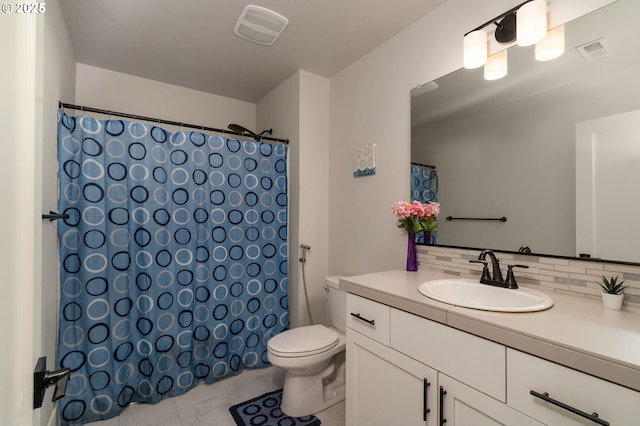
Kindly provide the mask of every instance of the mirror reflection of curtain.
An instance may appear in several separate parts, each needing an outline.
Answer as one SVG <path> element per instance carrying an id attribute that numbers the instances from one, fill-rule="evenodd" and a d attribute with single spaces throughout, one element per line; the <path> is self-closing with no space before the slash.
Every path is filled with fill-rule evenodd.
<path id="1" fill-rule="evenodd" d="M 416 200 L 425 203 L 438 201 L 438 176 L 436 168 L 433 166 L 411 162 L 411 192 L 410 201 Z M 424 233 L 419 233 L 416 238 L 416 242 L 426 244 L 435 244 L 437 240 L 437 231 L 430 234 L 430 238 L 426 238 Z"/>

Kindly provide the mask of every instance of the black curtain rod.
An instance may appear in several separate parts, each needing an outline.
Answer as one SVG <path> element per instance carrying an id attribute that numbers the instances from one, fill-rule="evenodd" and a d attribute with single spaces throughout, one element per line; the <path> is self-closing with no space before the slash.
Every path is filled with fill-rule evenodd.
<path id="1" fill-rule="evenodd" d="M 412 165 L 422 166 L 423 167 L 430 168 L 435 170 L 436 168 L 436 166 L 424 164 L 415 162 L 411 162 Z"/>
<path id="2" fill-rule="evenodd" d="M 59 108 L 64 109 L 69 109 L 102 114 L 124 118 L 129 118 L 135 120 L 139 120 L 171 125 L 211 132 L 233 135 L 253 137 L 245 133 L 228 130 L 190 124 L 168 120 L 131 114 L 95 108 L 76 105 L 67 103 L 59 102 Z M 265 136 L 261 136 L 260 140 L 266 140 L 286 144 L 290 143 L 288 139 L 281 139 Z"/>

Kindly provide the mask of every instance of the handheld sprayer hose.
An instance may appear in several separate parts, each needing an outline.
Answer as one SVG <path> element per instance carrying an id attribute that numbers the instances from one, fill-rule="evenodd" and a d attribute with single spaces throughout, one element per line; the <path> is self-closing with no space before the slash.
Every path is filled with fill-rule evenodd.
<path id="1" fill-rule="evenodd" d="M 310 250 L 310 246 L 302 244 L 300 246 L 302 249 L 302 256 L 298 259 L 302 264 L 302 276 L 304 293 L 307 311 L 307 312 L 311 326 L 314 324 L 311 312 L 308 294 L 307 293 L 307 289 L 305 272 L 306 256 L 306 251 Z"/>

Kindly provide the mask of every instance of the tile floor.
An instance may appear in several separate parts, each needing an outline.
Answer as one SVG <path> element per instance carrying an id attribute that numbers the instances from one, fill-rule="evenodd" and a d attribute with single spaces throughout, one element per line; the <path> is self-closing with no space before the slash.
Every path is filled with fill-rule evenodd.
<path id="1" fill-rule="evenodd" d="M 228 410 L 229 407 L 265 393 L 282 387 L 284 374 L 279 368 L 271 366 L 263 369 L 247 370 L 236 376 L 209 385 L 201 384 L 182 395 L 166 399 L 157 404 L 135 404 L 128 407 L 119 417 L 103 421 L 89 423 L 88 426 L 236 426 Z M 316 414 L 323 426 L 345 426 L 345 406 L 344 401 Z"/>

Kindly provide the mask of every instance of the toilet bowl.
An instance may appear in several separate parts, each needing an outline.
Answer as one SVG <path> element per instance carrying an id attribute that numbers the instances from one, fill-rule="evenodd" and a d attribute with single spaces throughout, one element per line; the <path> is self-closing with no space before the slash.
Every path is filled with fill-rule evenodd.
<path id="1" fill-rule="evenodd" d="M 268 343 L 268 358 L 271 363 L 285 371 L 281 410 L 290 417 L 298 417 L 313 414 L 343 400 L 345 395 L 345 357 L 346 337 L 345 333 L 346 319 L 346 293 L 338 288 L 338 277 L 334 276 L 326 279 L 327 289 L 329 296 L 329 316 L 332 326 L 328 327 L 318 324 L 292 329 L 279 334 L 270 339 Z"/>

